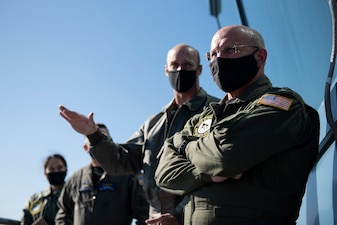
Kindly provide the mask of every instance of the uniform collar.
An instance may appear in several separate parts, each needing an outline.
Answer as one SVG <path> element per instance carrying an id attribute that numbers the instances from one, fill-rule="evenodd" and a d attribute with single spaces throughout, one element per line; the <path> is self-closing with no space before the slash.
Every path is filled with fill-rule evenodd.
<path id="1" fill-rule="evenodd" d="M 264 73 L 261 77 L 260 77 L 251 85 L 239 96 L 235 98 L 230 100 L 231 103 L 245 102 L 257 98 L 257 97 L 262 95 L 272 88 L 272 84 L 269 79 Z M 222 105 L 223 104 L 228 102 L 228 95 L 226 95 L 221 101 Z"/>
<path id="2" fill-rule="evenodd" d="M 195 111 L 199 109 L 204 103 L 206 100 L 207 95 L 206 91 L 202 88 L 200 86 L 200 89 L 197 95 L 188 101 L 183 104 L 182 106 L 186 106 L 190 111 Z M 172 101 L 170 103 L 163 107 L 162 111 L 168 111 L 166 110 L 172 109 L 176 107 L 176 104 L 174 99 L 172 99 Z"/>
<path id="3" fill-rule="evenodd" d="M 50 186 L 49 188 L 45 190 L 42 192 L 42 196 L 45 197 L 50 196 L 48 195 L 52 194 L 52 190 Z"/>
<path id="4" fill-rule="evenodd" d="M 43 197 L 46 197 L 53 194 L 51 187 L 49 187 L 49 188 L 43 191 L 42 194 Z M 55 194 L 56 194 L 60 193 L 64 185 L 64 183 L 58 190 Z"/>

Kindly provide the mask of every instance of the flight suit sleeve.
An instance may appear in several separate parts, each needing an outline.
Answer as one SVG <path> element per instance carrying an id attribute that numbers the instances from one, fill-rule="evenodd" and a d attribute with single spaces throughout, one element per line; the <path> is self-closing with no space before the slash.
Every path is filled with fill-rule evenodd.
<path id="1" fill-rule="evenodd" d="M 90 152 L 93 156 L 102 166 L 107 173 L 111 175 L 125 175 L 134 174 L 141 169 L 142 163 L 142 157 L 143 136 L 142 128 L 133 134 L 133 136 L 124 144 L 119 144 L 115 143 L 112 139 L 104 135 L 99 129 L 93 134 L 88 136 L 91 145 L 90 148 Z"/>
<path id="2" fill-rule="evenodd" d="M 306 143 L 307 138 L 304 131 L 306 129 L 308 116 L 305 110 L 304 104 L 295 99 L 289 109 L 285 110 L 270 106 L 261 105 L 254 108 L 247 112 L 239 113 L 234 117 L 229 120 L 224 119 L 216 124 L 209 134 L 205 137 L 188 143 L 185 150 L 187 159 L 201 172 L 204 172 L 214 176 L 232 177 L 238 174 L 243 173 L 272 156 L 289 149 L 300 142 Z"/>
<path id="3" fill-rule="evenodd" d="M 59 209 L 55 217 L 55 225 L 72 225 L 73 223 L 74 207 L 74 203 L 71 197 L 71 194 L 70 194 L 72 190 L 70 183 L 70 181 L 67 181 L 60 194 L 58 201 L 58 205 Z"/>
<path id="4" fill-rule="evenodd" d="M 29 209 L 31 202 L 30 200 L 27 200 L 23 209 L 23 217 L 21 219 L 21 225 L 31 225 L 33 222 L 34 221 L 33 218 L 32 214 L 31 214 Z"/>

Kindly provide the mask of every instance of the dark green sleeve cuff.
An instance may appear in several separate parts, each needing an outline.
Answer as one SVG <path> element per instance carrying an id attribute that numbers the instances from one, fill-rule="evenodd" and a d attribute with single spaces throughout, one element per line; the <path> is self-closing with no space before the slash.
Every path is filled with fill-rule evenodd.
<path id="1" fill-rule="evenodd" d="M 92 133 L 94 134 L 87 135 L 88 140 L 89 138 L 90 143 L 92 146 L 98 143 L 106 138 L 106 136 L 99 130 L 101 129 L 97 129 L 96 132 Z"/>

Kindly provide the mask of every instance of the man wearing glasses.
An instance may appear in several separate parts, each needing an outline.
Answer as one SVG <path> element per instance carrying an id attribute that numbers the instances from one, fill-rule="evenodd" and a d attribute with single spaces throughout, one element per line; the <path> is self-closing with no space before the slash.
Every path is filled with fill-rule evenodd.
<path id="1" fill-rule="evenodd" d="M 220 89 L 227 93 L 220 103 L 213 103 L 200 114 L 189 120 L 183 130 L 165 141 L 161 154 L 155 177 L 158 186 L 162 189 L 173 194 L 187 195 L 189 200 L 184 210 L 185 224 L 200 225 L 244 224 L 265 225 L 275 224 L 282 225 L 292 225 L 296 224 L 309 173 L 314 164 L 318 149 L 319 127 L 319 120 L 317 111 L 305 104 L 300 96 L 289 88 L 274 88 L 264 72 L 264 68 L 267 56 L 263 38 L 258 32 L 248 27 L 235 25 L 224 27 L 217 31 L 212 39 L 210 53 L 207 54 L 213 79 Z"/>

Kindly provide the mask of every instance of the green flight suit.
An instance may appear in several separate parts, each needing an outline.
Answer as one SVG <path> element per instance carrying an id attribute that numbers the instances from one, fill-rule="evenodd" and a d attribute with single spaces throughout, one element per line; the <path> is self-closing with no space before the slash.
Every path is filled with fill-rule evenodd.
<path id="1" fill-rule="evenodd" d="M 271 224 L 286 225 L 295 224 L 298 215 L 308 176 L 317 156 L 319 132 L 319 120 L 317 111 L 305 104 L 298 94 L 287 88 L 273 88 L 268 78 L 264 74 L 238 97 L 228 101 L 225 96 L 221 104 L 213 104 L 202 113 L 189 120 L 184 129 L 165 142 L 155 177 L 158 186 L 166 191 L 174 194 L 189 195 L 189 201 L 185 209 L 185 225 L 191 224 L 195 225 L 242 224 L 267 225 Z M 226 180 L 219 183 L 212 182 L 211 176 L 230 177 Z M 230 178 L 241 173 L 242 177 L 238 179 Z"/>
<path id="2" fill-rule="evenodd" d="M 30 225 L 39 218 L 41 217 L 50 225 L 54 225 L 54 219 L 56 214 L 58 210 L 57 202 L 61 191 L 61 188 L 58 192 L 54 193 L 53 194 L 50 188 L 46 190 L 38 193 L 36 193 L 30 197 L 30 198 L 27 202 L 23 210 L 24 214 L 21 220 L 21 225 Z"/>
<path id="3" fill-rule="evenodd" d="M 93 179 L 93 169 L 91 165 L 88 165 L 75 172 L 67 181 L 60 195 L 58 204 L 60 208 L 55 218 L 56 225 L 104 225 L 108 224 L 121 225 L 131 225 L 132 219 L 136 219 L 136 225 L 145 225 L 145 221 L 148 217 L 148 204 L 146 200 L 142 189 L 134 175 L 126 176 L 110 176 L 103 171 L 96 183 Z"/>

